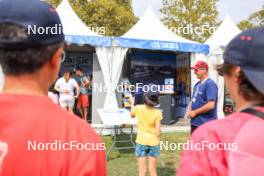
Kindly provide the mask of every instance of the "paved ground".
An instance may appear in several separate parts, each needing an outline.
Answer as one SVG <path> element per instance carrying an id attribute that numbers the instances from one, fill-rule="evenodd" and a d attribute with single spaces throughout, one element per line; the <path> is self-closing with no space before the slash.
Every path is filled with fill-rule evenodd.
<path id="1" fill-rule="evenodd" d="M 171 125 L 162 125 L 161 130 L 163 132 L 189 132 L 190 130 L 190 120 L 182 118 L 180 118 L 179 121 L 178 120 L 175 124 Z"/>

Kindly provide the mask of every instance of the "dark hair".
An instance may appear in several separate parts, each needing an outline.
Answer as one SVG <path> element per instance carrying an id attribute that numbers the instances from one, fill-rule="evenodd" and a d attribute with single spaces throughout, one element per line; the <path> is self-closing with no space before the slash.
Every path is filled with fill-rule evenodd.
<path id="1" fill-rule="evenodd" d="M 71 76 L 72 72 L 69 68 L 66 68 L 63 73 L 63 74 L 68 73 L 69 73 Z"/>
<path id="2" fill-rule="evenodd" d="M 43 66 L 49 61 L 54 53 L 58 48 L 62 47 L 62 43 L 57 43 L 59 44 L 55 44 L 48 46 L 38 48 L 18 49 L 0 49 L 0 63 L 2 67 L 3 71 L 5 75 L 18 75 L 22 74 L 33 73 L 40 69 Z M 2 39 L 16 41 L 22 40 L 27 38 L 28 36 L 26 29 L 20 26 L 12 24 L 6 23 L 4 24 L 0 24 L 0 39 Z"/>
<path id="3" fill-rule="evenodd" d="M 158 99 L 155 103 L 155 101 L 152 101 L 148 98 L 146 94 L 144 94 L 143 97 L 143 103 L 151 107 L 154 107 L 158 105 L 159 103 Z"/>
<path id="4" fill-rule="evenodd" d="M 256 89 L 248 79 L 247 77 L 241 69 L 238 79 L 240 80 L 238 91 L 238 92 L 244 99 L 248 101 L 257 100 L 264 100 L 264 95 Z M 217 69 L 219 75 L 223 76 L 224 74 L 228 76 L 231 76 L 232 74 L 232 69 L 236 66 L 231 64 L 225 63 L 220 65 L 219 64 L 216 68 L 216 71 Z"/>
<path id="5" fill-rule="evenodd" d="M 81 71 L 83 73 L 84 72 L 82 68 L 80 67 L 78 67 L 77 66 L 76 71 Z"/>

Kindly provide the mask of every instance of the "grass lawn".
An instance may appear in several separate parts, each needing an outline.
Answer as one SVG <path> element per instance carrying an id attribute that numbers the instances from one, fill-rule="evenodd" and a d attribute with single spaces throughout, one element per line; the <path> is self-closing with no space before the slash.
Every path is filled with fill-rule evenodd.
<path id="1" fill-rule="evenodd" d="M 131 150 L 114 150 L 110 153 L 107 164 L 108 176 L 136 176 L 138 175 L 137 170 L 137 163 L 136 158 L 134 154 L 134 149 L 129 149 Z M 177 150 L 165 150 L 163 149 L 159 158 L 158 159 L 158 175 L 161 176 L 175 176 L 175 171 L 179 163 L 179 159 L 181 151 Z M 161 134 L 161 141 L 166 142 L 167 140 L 169 144 L 174 143 L 183 143 L 187 141 L 189 134 L 189 133 L 176 132 L 174 133 L 165 133 Z M 105 144 L 106 142 L 106 148 L 109 149 L 109 148 L 112 143 L 112 137 L 110 136 L 105 136 L 103 137 Z M 119 142 L 118 146 L 124 146 L 124 144 Z M 125 139 L 129 139 L 127 135 Z M 120 138 L 121 138 L 125 137 L 121 135 Z"/>

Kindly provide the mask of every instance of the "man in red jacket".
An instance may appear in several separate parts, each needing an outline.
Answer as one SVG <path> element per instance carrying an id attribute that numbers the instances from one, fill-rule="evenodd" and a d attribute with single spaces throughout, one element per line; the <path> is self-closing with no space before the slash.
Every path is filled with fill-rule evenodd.
<path id="1" fill-rule="evenodd" d="M 47 96 L 49 86 L 54 82 L 58 74 L 60 67 L 63 53 L 64 35 L 62 31 L 62 26 L 58 15 L 52 7 L 44 2 L 37 0 L 29 0 L 25 1 L 17 0 L 0 0 L 0 61 L 5 77 L 3 92 L 0 95 L 0 175 L 7 176 L 37 176 L 41 175 L 46 176 L 106 176 L 105 146 L 100 138 L 90 126 L 83 121 L 66 112 L 52 102 Z"/>
<path id="2" fill-rule="evenodd" d="M 225 84 L 235 104 L 236 112 L 228 116 L 224 119 L 220 120 L 211 121 L 200 127 L 193 133 L 190 140 L 192 143 L 193 148 L 184 151 L 181 160 L 179 168 L 177 172 L 177 176 L 246 176 L 250 175 L 259 176 L 264 175 L 263 165 L 264 167 L 264 142 L 263 138 L 264 130 L 264 45 L 264 27 L 245 31 L 235 37 L 228 45 L 224 53 L 224 63 L 217 68 L 219 74 L 224 76 Z"/>

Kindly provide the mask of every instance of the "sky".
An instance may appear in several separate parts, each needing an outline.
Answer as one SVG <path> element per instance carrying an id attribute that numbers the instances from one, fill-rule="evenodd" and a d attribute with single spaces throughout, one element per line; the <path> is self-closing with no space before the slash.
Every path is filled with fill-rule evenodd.
<path id="1" fill-rule="evenodd" d="M 220 13 L 220 19 L 224 19 L 225 14 L 228 14 L 235 23 L 239 23 L 240 21 L 248 18 L 251 13 L 257 11 L 261 9 L 262 5 L 264 5 L 264 0 L 219 0 L 218 4 L 217 2 L 218 10 Z M 150 4 L 158 16 L 161 16 L 159 10 L 162 6 L 162 0 L 132 0 L 133 9 L 136 16 L 142 16 L 145 10 L 148 6 Z"/>

